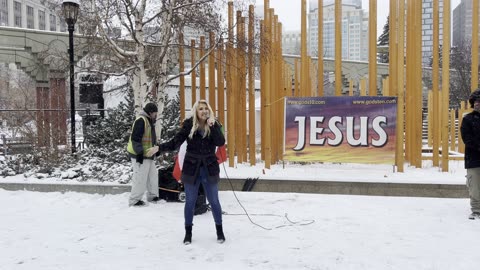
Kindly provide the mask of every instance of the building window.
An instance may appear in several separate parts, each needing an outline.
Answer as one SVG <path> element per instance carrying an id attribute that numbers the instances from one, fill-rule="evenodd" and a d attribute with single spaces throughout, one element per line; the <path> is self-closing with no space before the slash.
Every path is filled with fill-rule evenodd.
<path id="1" fill-rule="evenodd" d="M 34 11 L 33 7 L 29 6 L 27 6 L 27 28 L 32 29 L 34 28 Z"/>
<path id="2" fill-rule="evenodd" d="M 60 31 L 62 32 L 66 32 L 66 24 L 65 19 L 61 16 L 59 17 Z"/>
<path id="3" fill-rule="evenodd" d="M 56 19 L 55 15 L 50 14 L 50 31 L 56 31 Z"/>
<path id="4" fill-rule="evenodd" d="M 38 12 L 38 19 L 39 29 L 42 30 L 46 30 L 45 16 L 45 12 L 40 10 Z"/>
<path id="5" fill-rule="evenodd" d="M 0 0 L 0 26 L 7 26 L 8 24 L 8 0 Z"/>
<path id="6" fill-rule="evenodd" d="M 20 2 L 14 1 L 14 26 L 17 27 L 22 27 L 22 19 L 21 4 Z"/>

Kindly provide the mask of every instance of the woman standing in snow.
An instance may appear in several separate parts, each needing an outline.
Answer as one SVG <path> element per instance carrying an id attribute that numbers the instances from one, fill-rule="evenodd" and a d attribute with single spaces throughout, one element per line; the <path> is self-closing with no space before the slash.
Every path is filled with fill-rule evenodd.
<path id="1" fill-rule="evenodd" d="M 186 139 L 187 147 L 182 170 L 181 180 L 184 184 L 186 199 L 184 211 L 185 225 L 185 236 L 183 242 L 185 244 L 190 244 L 192 240 L 192 231 L 194 211 L 200 184 L 204 187 L 207 198 L 211 206 L 216 227 L 217 241 L 222 244 L 225 240 L 222 224 L 222 211 L 218 195 L 218 186 L 220 169 L 215 152 L 217 146 L 221 146 L 225 144 L 225 139 L 219 122 L 215 120 L 213 111 L 209 104 L 204 100 L 198 100 L 194 105 L 192 109 L 192 117 L 185 119 L 180 130 L 173 139 L 160 145 L 160 151 L 172 151 L 178 149 Z"/>

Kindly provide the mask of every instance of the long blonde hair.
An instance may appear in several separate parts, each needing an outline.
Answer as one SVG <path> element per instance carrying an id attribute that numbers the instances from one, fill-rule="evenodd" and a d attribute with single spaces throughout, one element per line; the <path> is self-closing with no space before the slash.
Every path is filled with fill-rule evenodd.
<path id="1" fill-rule="evenodd" d="M 197 113 L 198 105 L 202 104 L 206 105 L 209 111 L 209 116 L 211 117 L 215 117 L 214 113 L 211 107 L 207 102 L 206 100 L 200 100 L 196 101 L 192 108 L 192 115 L 193 123 L 192 128 L 188 137 L 192 140 L 193 136 L 198 129 L 199 127 L 199 121 Z M 202 138 L 203 138 L 207 137 L 210 133 L 210 128 L 208 124 L 204 124 L 204 133 Z"/>

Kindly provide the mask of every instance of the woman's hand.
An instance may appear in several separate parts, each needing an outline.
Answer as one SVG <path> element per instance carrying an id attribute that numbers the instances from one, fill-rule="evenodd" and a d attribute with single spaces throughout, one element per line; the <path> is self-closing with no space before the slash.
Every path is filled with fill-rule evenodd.
<path id="1" fill-rule="evenodd" d="M 207 120 L 207 125 L 208 123 L 209 127 L 212 127 L 215 123 L 215 119 L 213 117 L 209 117 Z"/>

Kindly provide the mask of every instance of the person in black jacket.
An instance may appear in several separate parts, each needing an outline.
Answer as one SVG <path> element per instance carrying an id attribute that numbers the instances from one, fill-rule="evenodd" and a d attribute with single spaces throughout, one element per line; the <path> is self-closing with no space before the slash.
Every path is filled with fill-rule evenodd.
<path id="1" fill-rule="evenodd" d="M 144 206 L 146 205 L 142 198 L 146 190 L 147 192 L 147 201 L 155 203 L 159 201 L 158 176 L 158 172 L 156 168 L 153 155 L 158 151 L 158 147 L 156 145 L 155 122 L 158 110 L 156 105 L 153 103 L 147 103 L 133 124 L 132 131 L 127 147 L 127 151 L 132 162 L 133 171 L 132 184 L 129 200 L 129 206 Z"/>
<path id="2" fill-rule="evenodd" d="M 480 219 L 480 88 L 470 94 L 469 102 L 473 111 L 465 115 L 463 118 L 461 126 L 461 133 L 462 139 L 465 144 L 465 157 L 464 155 L 465 167 L 467 170 L 467 185 L 469 192 L 471 209 L 472 213 L 469 217 L 471 219 Z"/>
<path id="3" fill-rule="evenodd" d="M 194 105 L 192 109 L 192 117 L 185 119 L 181 128 L 171 141 L 160 144 L 159 151 L 171 151 L 179 148 L 186 139 L 187 143 L 186 153 L 183 164 L 181 180 L 184 184 L 186 199 L 184 210 L 185 226 L 185 236 L 183 242 L 185 244 L 190 244 L 192 240 L 192 231 L 194 211 L 200 184 L 204 187 L 207 198 L 211 206 L 213 217 L 215 222 L 218 242 L 222 244 L 225 240 L 222 223 L 222 211 L 218 195 L 218 186 L 220 169 L 215 152 L 217 146 L 221 146 L 225 144 L 225 139 L 219 122 L 215 120 L 213 111 L 209 104 L 204 100 L 198 100 Z"/>

